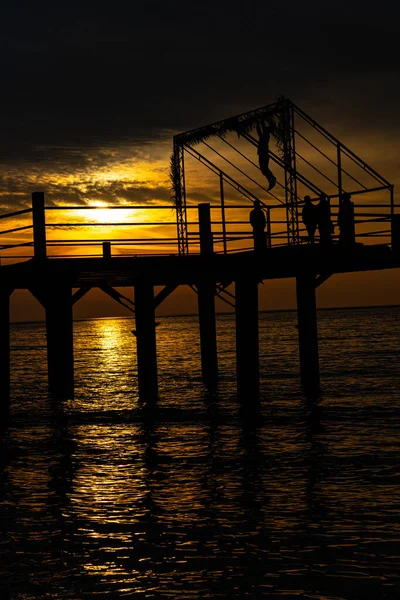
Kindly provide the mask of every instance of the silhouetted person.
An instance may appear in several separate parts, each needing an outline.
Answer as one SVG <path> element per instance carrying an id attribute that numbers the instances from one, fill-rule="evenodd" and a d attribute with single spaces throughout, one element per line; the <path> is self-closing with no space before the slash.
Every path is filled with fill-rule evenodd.
<path id="1" fill-rule="evenodd" d="M 270 133 L 270 129 L 263 121 L 261 124 L 257 123 L 257 132 L 259 137 L 258 144 L 258 156 L 260 169 L 262 173 L 268 181 L 269 185 L 268 189 L 270 190 L 274 187 L 276 183 L 276 179 L 275 177 L 269 168 L 269 149 Z"/>
<path id="2" fill-rule="evenodd" d="M 317 221 L 319 232 L 320 240 L 320 244 L 326 246 L 331 244 L 332 240 L 331 236 L 334 231 L 334 227 L 331 218 L 331 212 L 329 200 L 325 194 L 321 194 L 319 203 L 317 206 Z"/>
<path id="3" fill-rule="evenodd" d="M 339 208 L 337 223 L 340 230 L 339 235 L 339 244 L 346 247 L 349 247 L 355 243 L 355 232 L 354 209 L 354 204 L 351 200 L 350 194 L 344 193 Z"/>
<path id="4" fill-rule="evenodd" d="M 260 204 L 260 201 L 256 200 L 254 202 L 254 207 L 250 213 L 250 222 L 253 228 L 254 250 L 263 250 L 266 246 L 266 235 L 265 237 L 266 220 L 265 215 Z"/>
<path id="5" fill-rule="evenodd" d="M 309 241 L 312 245 L 314 243 L 314 239 L 315 233 L 317 226 L 317 207 L 314 206 L 309 195 L 304 196 L 304 205 L 302 211 L 302 219 L 307 231 Z"/>

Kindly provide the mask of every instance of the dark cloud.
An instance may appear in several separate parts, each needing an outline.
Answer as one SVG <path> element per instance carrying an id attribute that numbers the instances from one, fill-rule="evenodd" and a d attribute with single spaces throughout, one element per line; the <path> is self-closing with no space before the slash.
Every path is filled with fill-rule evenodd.
<path id="1" fill-rule="evenodd" d="M 126 181 L 122 182 L 116 181 L 103 183 L 94 181 L 90 178 L 81 177 L 79 183 L 70 185 L 66 183 L 57 184 L 48 182 L 40 184 L 40 189 L 46 193 L 46 204 L 50 206 L 63 204 L 67 205 L 82 206 L 94 203 L 145 205 L 162 203 L 166 205 L 171 203 L 170 185 L 156 185 L 149 187 L 148 182 Z M 15 179 L 0 177 L 0 189 L 5 190 L 0 198 L 3 209 L 10 210 L 17 210 L 25 207 L 30 204 L 30 197 L 26 192 L 26 182 Z M 203 200 L 205 196 L 201 195 Z"/>
<path id="2" fill-rule="evenodd" d="M 353 121 L 352 128 L 375 127 L 400 129 L 398 109 L 400 99 L 398 38 L 400 9 L 398 3 L 386 2 L 383 8 L 372 2 L 288 2 L 278 5 L 252 0 L 243 5 L 230 2 L 137 2 L 97 3 L 93 6 L 74 4 L 16 2 L 4 8 L 0 29 L 2 104 L 0 115 L 0 160 L 3 167 L 19 165 L 22 169 L 52 162 L 61 172 L 88 168 L 94 150 L 117 147 L 121 144 L 131 147 L 133 154 L 147 142 L 162 141 L 178 132 L 271 102 L 279 95 L 287 95 L 318 119 L 341 123 Z M 113 157 L 104 156 L 104 164 Z"/>

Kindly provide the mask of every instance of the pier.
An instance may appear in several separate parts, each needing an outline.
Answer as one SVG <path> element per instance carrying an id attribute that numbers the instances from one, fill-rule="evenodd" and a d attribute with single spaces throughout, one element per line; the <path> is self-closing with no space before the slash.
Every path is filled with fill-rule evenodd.
<path id="1" fill-rule="evenodd" d="M 197 295 L 202 372 L 204 383 L 213 388 L 217 383 L 219 374 L 215 308 L 215 297 L 219 297 L 235 310 L 237 388 L 239 400 L 246 406 L 257 406 L 259 395 L 258 287 L 261 282 L 292 277 L 296 282 L 300 365 L 299 382 L 308 398 L 317 398 L 320 390 L 316 289 L 334 274 L 400 268 L 400 214 L 395 202 L 393 185 L 288 99 L 282 98 L 273 104 L 174 136 L 170 171 L 173 196 L 171 205 L 111 206 L 112 210 L 157 214 L 164 216 L 144 223 L 138 220 L 112 222 L 113 229 L 121 228 L 130 235 L 107 238 L 100 233 L 110 222 L 87 223 L 79 217 L 80 211 L 96 211 L 96 206 L 64 206 L 56 202 L 46 204 L 44 192 L 33 192 L 31 207 L 1 216 L 0 319 L 0 382 L 3 406 L 10 402 L 10 297 L 14 290 L 29 290 L 45 309 L 48 358 L 48 381 L 51 394 L 59 398 L 71 398 L 74 392 L 73 329 L 73 307 L 91 288 L 98 288 L 134 313 L 140 401 L 150 405 L 157 401 L 158 391 L 157 352 L 156 309 L 178 286 L 190 286 Z M 312 244 L 301 217 L 305 194 L 316 204 L 322 194 L 327 196 L 335 229 L 326 245 L 318 231 Z M 268 157 L 277 183 L 270 190 L 257 162 L 257 126 L 261 123 L 268 126 L 271 137 Z M 208 201 L 193 201 L 186 169 L 188 161 L 205 171 L 215 184 Z M 338 229 L 337 221 L 345 193 L 350 195 L 354 208 L 354 238 L 345 240 Z M 255 248 L 255 234 L 249 222 L 249 212 L 258 201 L 265 217 L 264 244 Z M 134 288 L 134 302 L 115 288 Z M 140 237 L 134 233 L 141 227 L 147 234 Z M 91 236 L 75 234 L 91 228 Z"/>

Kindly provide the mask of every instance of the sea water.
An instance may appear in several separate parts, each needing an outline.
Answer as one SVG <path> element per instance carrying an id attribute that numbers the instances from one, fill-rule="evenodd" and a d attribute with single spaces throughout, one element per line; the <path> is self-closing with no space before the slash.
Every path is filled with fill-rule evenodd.
<path id="1" fill-rule="evenodd" d="M 100 319 L 74 322 L 76 396 L 59 403 L 47 393 L 45 330 L 42 323 L 12 325 L 12 394 L 9 424 L 1 439 L 0 490 L 1 494 L 0 593 L 1 600 L 113 598 L 310 598 L 335 600 L 400 597 L 400 307 L 348 310 L 322 310 L 318 312 L 322 393 L 319 404 L 307 402 L 300 391 L 296 314 L 292 312 L 260 313 L 261 415 L 252 420 L 245 398 L 241 409 L 236 395 L 234 318 L 231 314 L 218 316 L 218 341 L 220 380 L 216 391 L 202 385 L 197 317 L 160 318 L 157 330 L 159 381 L 159 400 L 155 411 L 144 413 L 137 396 L 136 344 L 132 319 Z"/>

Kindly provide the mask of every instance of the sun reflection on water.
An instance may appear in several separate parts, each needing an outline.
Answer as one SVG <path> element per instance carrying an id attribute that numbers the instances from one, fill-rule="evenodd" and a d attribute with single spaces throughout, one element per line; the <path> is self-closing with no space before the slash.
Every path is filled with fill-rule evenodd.
<path id="1" fill-rule="evenodd" d="M 309 409 L 298 390 L 293 354 L 296 342 L 295 315 L 261 314 L 260 344 L 263 349 L 262 415 L 254 425 L 241 418 L 234 391 L 233 318 L 226 315 L 218 318 L 222 379 L 217 393 L 209 394 L 201 384 L 195 319 L 166 319 L 158 329 L 160 377 L 165 379 L 157 409 L 149 414 L 139 408 L 135 383 L 135 342 L 130 319 L 88 321 L 75 323 L 77 387 L 75 399 L 58 405 L 36 384 L 32 372 L 44 367 L 44 352 L 35 362 L 24 347 L 29 339 L 26 327 L 15 328 L 18 392 L 13 399 L 13 421 L 4 443 L 0 488 L 3 495 L 1 523 L 5 535 L 0 540 L 3 598 L 45 597 L 71 600 L 94 596 L 112 598 L 137 596 L 190 598 L 245 597 L 373 598 L 397 597 L 400 563 L 398 555 L 399 511 L 398 393 L 399 373 L 387 369 L 387 360 L 362 338 L 370 338 L 363 325 L 373 323 L 357 311 L 350 322 L 339 312 L 321 311 L 319 323 L 324 342 L 321 359 L 329 385 L 317 411 Z M 384 318 L 386 351 L 393 357 L 398 355 L 399 308 Z M 189 347 L 188 360 L 181 361 Z"/>

